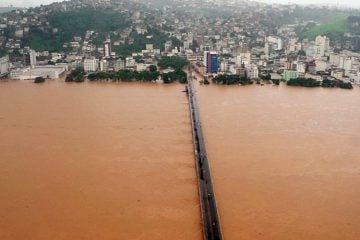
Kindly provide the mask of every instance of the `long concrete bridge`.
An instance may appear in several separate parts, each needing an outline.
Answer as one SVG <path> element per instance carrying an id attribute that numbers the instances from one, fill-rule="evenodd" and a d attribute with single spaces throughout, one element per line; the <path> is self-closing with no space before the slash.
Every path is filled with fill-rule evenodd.
<path id="1" fill-rule="evenodd" d="M 217 208 L 215 196 L 212 183 L 209 163 L 207 157 L 204 141 L 198 107 L 193 80 L 191 74 L 189 74 L 188 79 L 187 91 L 189 99 L 190 110 L 192 126 L 194 144 L 198 184 L 201 207 L 203 226 L 204 240 L 222 240 L 222 236 L 220 223 Z"/>

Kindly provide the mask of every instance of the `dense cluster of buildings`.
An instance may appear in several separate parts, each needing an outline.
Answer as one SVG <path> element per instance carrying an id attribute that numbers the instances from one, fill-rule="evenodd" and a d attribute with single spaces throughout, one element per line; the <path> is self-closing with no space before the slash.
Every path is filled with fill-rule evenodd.
<path id="1" fill-rule="evenodd" d="M 319 35 L 314 40 L 302 39 L 298 36 L 297 29 L 308 22 L 298 22 L 294 24 L 271 24 L 275 14 L 290 14 L 297 11 L 298 6 L 290 5 L 268 5 L 249 1 L 245 1 L 240 5 L 230 1 L 219 1 L 215 0 L 201 1 L 190 0 L 180 1 L 174 0 L 160 6 L 146 1 L 139 1 L 139 5 L 125 5 L 126 1 L 98 0 L 73 0 L 40 7 L 37 11 L 31 10 L 33 14 L 23 14 L 20 10 L 6 16 L 0 23 L 0 44 L 10 52 L 17 50 L 21 55 L 11 61 L 6 57 L 0 59 L 1 76 L 8 74 L 17 79 L 31 78 L 36 75 L 51 77 L 59 77 L 61 73 L 57 67 L 63 68 L 64 64 L 69 68 L 83 68 L 85 72 L 110 71 L 118 71 L 124 69 L 143 71 L 151 65 L 155 65 L 162 56 L 178 56 L 186 59 L 203 75 L 212 76 L 219 74 L 235 74 L 253 79 L 257 79 L 270 74 L 272 78 L 288 80 L 299 77 L 312 78 L 320 81 L 325 78 L 337 79 L 360 85 L 360 55 L 358 49 L 360 39 L 352 35 L 347 47 L 331 41 L 329 37 Z M 110 7 L 120 12 L 131 11 L 131 25 L 111 33 L 102 44 L 95 44 L 93 40 L 98 34 L 90 28 L 84 35 L 74 36 L 71 42 L 65 43 L 63 47 L 72 51 L 62 52 L 34 51 L 24 44 L 22 40 L 29 30 L 29 26 L 50 27 L 45 16 L 55 9 L 66 11 L 73 8 L 89 7 Z M 145 37 L 147 42 L 142 50 L 132 52 L 125 56 L 120 56 L 114 49 L 134 42 L 134 33 Z M 168 39 L 159 47 L 152 44 L 153 35 L 148 32 L 149 27 L 159 30 Z M 14 36 L 8 37 L 2 29 L 11 26 L 16 29 Z M 208 12 L 226 9 L 227 13 L 210 16 Z M 51 28 L 51 32 L 57 32 L 58 28 Z M 56 66 L 49 67 L 49 63 Z"/>

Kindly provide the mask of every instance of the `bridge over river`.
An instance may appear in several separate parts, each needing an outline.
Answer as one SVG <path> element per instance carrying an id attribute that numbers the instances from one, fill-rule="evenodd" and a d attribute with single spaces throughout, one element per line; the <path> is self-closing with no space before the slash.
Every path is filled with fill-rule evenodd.
<path id="1" fill-rule="evenodd" d="M 203 226 L 204 240 L 221 240 L 222 238 L 221 228 L 218 214 L 216 201 L 211 178 L 211 173 L 206 151 L 202 130 L 195 90 L 193 80 L 190 73 L 188 79 L 187 91 L 189 99 L 190 110 L 192 126 L 195 153 L 196 165 L 198 181 L 199 195 L 200 199 L 202 216 Z"/>

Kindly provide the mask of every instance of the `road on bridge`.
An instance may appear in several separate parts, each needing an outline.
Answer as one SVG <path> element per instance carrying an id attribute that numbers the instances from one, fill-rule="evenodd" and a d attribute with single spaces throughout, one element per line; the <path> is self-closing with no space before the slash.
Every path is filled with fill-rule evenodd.
<path id="1" fill-rule="evenodd" d="M 203 225 L 204 240 L 221 240 L 222 238 L 221 228 L 218 214 L 216 201 L 211 178 L 211 174 L 204 141 L 196 96 L 193 80 L 191 74 L 189 74 L 188 79 L 187 91 L 189 99 L 190 110 L 193 134 L 195 153 L 197 174 L 200 199 Z"/>

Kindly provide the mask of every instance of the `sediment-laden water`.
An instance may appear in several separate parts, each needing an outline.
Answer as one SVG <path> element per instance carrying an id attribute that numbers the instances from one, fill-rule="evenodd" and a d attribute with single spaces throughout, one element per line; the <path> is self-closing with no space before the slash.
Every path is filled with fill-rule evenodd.
<path id="1" fill-rule="evenodd" d="M 249 86 L 245 87 L 235 86 L 211 86 L 198 86 L 201 115 L 209 160 L 211 164 L 213 181 L 218 203 L 224 236 L 225 240 L 346 240 L 357 240 L 360 236 L 360 91 L 359 86 L 353 90 L 331 89 L 314 89 L 280 86 Z"/>
<path id="2" fill-rule="evenodd" d="M 51 240 L 111 240 L 128 239 L 134 240 L 157 239 L 201 239 L 202 235 L 196 175 L 187 98 L 181 85 L 91 83 L 67 84 L 61 81 L 51 81 L 39 85 L 22 81 L 0 81 L 0 240 Z"/>

